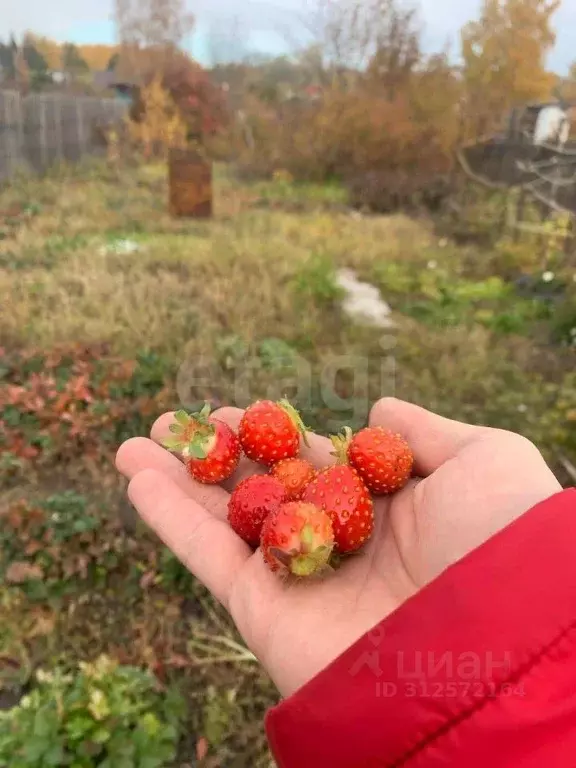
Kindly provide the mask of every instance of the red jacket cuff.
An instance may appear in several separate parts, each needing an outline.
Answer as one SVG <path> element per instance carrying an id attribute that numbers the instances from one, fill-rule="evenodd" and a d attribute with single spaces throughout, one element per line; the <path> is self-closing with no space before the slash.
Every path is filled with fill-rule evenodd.
<path id="1" fill-rule="evenodd" d="M 544 657 L 548 663 L 555 648 L 571 653 L 576 624 L 576 490 L 572 489 L 545 500 L 446 571 L 358 641 L 313 680 L 266 714 L 266 727 L 270 745 L 280 768 L 401 766 L 421 754 L 438 748 L 440 738 L 466 721 L 491 701 L 510 708 L 503 732 L 512 734 L 522 726 L 515 718 L 515 706 L 525 714 L 543 691 L 529 675 Z M 469 762 L 432 763 L 479 765 L 471 755 Z M 576 662 L 572 662 L 572 687 L 576 671 Z M 482 752 L 482 740 L 475 752 Z M 491 762 L 491 768 L 505 763 Z"/>

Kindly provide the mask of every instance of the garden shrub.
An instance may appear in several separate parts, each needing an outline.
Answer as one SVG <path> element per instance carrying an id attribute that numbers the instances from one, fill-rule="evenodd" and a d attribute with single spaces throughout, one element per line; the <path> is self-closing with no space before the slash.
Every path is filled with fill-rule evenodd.
<path id="1" fill-rule="evenodd" d="M 60 669 L 49 672 L 39 671 L 36 676 L 36 684 L 15 708 L 0 713 L 0 768 L 44 768 L 68 766 L 72 768 L 163 768 L 175 760 L 184 702 L 175 690 L 162 691 L 152 675 L 135 667 L 121 665 L 103 655 L 93 663 L 80 663 L 78 670 L 68 673 Z"/>

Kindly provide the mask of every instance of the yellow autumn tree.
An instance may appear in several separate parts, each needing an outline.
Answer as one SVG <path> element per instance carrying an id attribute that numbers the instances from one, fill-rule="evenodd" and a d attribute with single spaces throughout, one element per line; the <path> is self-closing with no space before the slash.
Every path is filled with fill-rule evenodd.
<path id="1" fill-rule="evenodd" d="M 551 25 L 552 18 L 560 4 L 560 0 L 484 0 L 480 18 L 467 24 L 462 31 L 463 78 L 465 91 L 466 134 L 470 139 L 494 130 L 510 107 L 550 98 L 555 82 L 554 75 L 548 72 L 545 65 L 546 57 L 555 42 L 555 34 Z"/>
<path id="2" fill-rule="evenodd" d="M 62 48 L 61 44 L 49 38 L 36 35 L 30 32 L 26 32 L 26 37 L 29 41 L 44 58 L 50 70 L 56 70 L 60 69 Z"/>
<path id="3" fill-rule="evenodd" d="M 107 69 L 112 58 L 119 50 L 118 46 L 100 44 L 90 45 L 78 45 L 78 51 L 82 58 L 88 65 L 91 71 L 102 71 Z"/>
<path id="4" fill-rule="evenodd" d="M 142 89 L 141 98 L 142 111 L 138 120 L 130 119 L 128 125 L 130 137 L 142 150 L 147 159 L 154 157 L 163 157 L 170 148 L 184 147 L 186 143 L 187 127 L 185 122 L 169 92 L 163 87 L 161 76 L 156 76 L 149 84 Z"/>

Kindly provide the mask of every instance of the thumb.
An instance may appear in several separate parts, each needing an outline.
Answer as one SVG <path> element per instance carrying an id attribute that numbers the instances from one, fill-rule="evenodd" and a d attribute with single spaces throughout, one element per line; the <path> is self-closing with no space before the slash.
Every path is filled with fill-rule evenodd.
<path id="1" fill-rule="evenodd" d="M 470 425 L 440 416 L 414 404 L 399 400 L 388 396 L 376 402 L 371 411 L 369 420 L 370 426 L 381 426 L 401 434 L 408 442 L 413 452 L 415 460 L 415 474 L 425 478 L 454 456 L 466 445 L 486 435 L 490 428 Z"/>

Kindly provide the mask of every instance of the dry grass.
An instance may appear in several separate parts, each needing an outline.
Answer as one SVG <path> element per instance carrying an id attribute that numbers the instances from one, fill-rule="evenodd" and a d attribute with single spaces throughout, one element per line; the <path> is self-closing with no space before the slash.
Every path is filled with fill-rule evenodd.
<path id="1" fill-rule="evenodd" d="M 67 341 L 111 341 L 121 353 L 145 346 L 176 358 L 186 349 L 206 355 L 211 350 L 215 334 L 233 332 L 247 339 L 258 339 L 264 327 L 268 336 L 283 336 L 295 319 L 291 293 L 284 288 L 313 253 L 327 253 L 335 264 L 364 268 L 379 259 L 408 257 L 431 241 L 426 229 L 404 218 L 356 220 L 348 214 L 314 211 L 303 214 L 255 211 L 238 203 L 238 190 L 224 181 L 219 189 L 218 210 L 240 209 L 234 218 L 219 213 L 212 225 L 174 223 L 161 207 L 165 197 L 163 183 L 147 168 L 141 186 L 127 173 L 108 185 L 93 179 L 84 184 L 61 185 L 57 209 L 47 205 L 14 239 L 0 243 L 0 257 L 8 268 L 0 271 L 0 290 L 9 304 L 1 320 L 0 333 L 16 342 L 50 344 Z M 114 241 L 126 237 L 135 242 L 141 250 L 130 254 L 114 253 Z M 318 309 L 306 319 L 312 328 L 321 322 Z M 20 269 L 10 269 L 10 253 L 23 260 Z M 110 208 L 123 201 L 119 211 Z M 50 246 L 59 239 L 60 248 Z M 32 195 L 24 188 L 23 197 Z M 56 182 L 46 181 L 48 189 Z"/>

